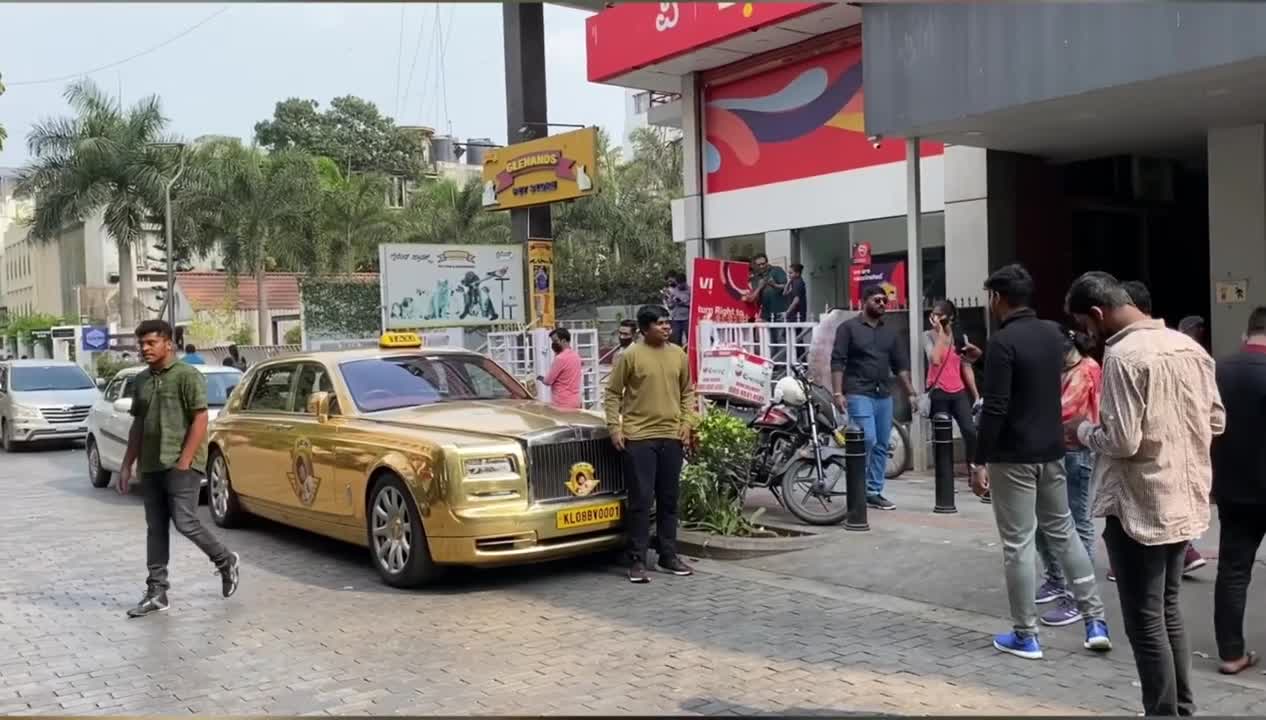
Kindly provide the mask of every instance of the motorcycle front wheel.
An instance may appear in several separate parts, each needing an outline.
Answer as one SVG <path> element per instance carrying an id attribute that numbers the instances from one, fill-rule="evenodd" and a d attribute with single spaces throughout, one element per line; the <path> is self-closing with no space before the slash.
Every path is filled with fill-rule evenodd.
<path id="1" fill-rule="evenodd" d="M 822 470 L 824 474 L 822 492 L 815 492 L 814 487 L 819 475 L 816 464 L 812 459 L 797 459 L 784 473 L 781 484 L 783 502 L 789 511 L 804 523 L 814 525 L 833 525 L 842 521 L 847 513 L 845 468 L 843 457 L 823 461 Z"/>

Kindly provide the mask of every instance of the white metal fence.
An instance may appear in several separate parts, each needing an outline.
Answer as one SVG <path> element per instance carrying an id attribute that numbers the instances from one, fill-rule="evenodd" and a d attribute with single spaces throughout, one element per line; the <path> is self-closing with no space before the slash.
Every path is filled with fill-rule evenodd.
<path id="1" fill-rule="evenodd" d="M 504 367 L 521 382 L 535 384 L 537 398 L 548 402 L 551 390 L 537 382 L 536 378 L 546 375 L 553 358 L 549 337 L 549 330 L 537 329 L 529 332 L 493 332 L 488 334 L 487 355 Z M 572 347 L 580 357 L 582 366 L 581 398 L 583 407 L 588 410 L 597 410 L 601 409 L 603 378 L 599 365 L 599 345 L 598 330 L 591 328 L 570 329 Z"/>

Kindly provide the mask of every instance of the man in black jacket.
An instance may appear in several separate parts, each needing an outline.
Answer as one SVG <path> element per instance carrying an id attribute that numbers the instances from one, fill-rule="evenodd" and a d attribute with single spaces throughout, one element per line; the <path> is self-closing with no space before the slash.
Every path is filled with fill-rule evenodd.
<path id="1" fill-rule="evenodd" d="M 1251 313 L 1243 346 L 1238 352 L 1217 362 L 1216 381 L 1226 409 L 1226 430 L 1212 444 L 1213 495 L 1217 505 L 1221 529 L 1215 596 L 1214 625 L 1221 664 L 1219 670 L 1225 674 L 1236 674 L 1256 664 L 1257 654 L 1246 650 L 1243 629 L 1246 600 L 1256 555 L 1266 533 L 1266 433 L 1266 307 L 1258 307 Z"/>
<path id="2" fill-rule="evenodd" d="M 1043 657 L 1037 634 L 1035 534 L 1039 526 L 1065 573 L 1086 626 L 1084 648 L 1103 651 L 1112 649 L 1093 567 L 1087 552 L 1077 535 L 1068 504 L 1066 484 L 1064 430 L 1061 420 L 1061 378 L 1064 354 L 1064 335 L 1055 323 L 1039 319 L 1030 305 L 1034 287 L 1030 274 L 1015 263 L 993 273 L 985 283 L 990 310 L 1001 325 L 988 342 L 982 391 L 983 403 L 971 484 L 978 496 L 989 490 L 1003 550 L 1007 589 L 1014 626 L 1012 632 L 996 636 L 993 645 L 997 649 L 1029 660 Z"/>

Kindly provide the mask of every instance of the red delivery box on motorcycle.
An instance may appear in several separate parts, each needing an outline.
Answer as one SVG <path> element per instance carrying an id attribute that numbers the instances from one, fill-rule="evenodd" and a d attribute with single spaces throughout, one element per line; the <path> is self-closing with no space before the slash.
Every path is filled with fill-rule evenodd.
<path id="1" fill-rule="evenodd" d="M 699 396 L 720 397 L 751 404 L 762 405 L 768 402 L 774 367 L 773 361 L 735 347 L 719 347 L 704 352 L 700 360 L 700 370 L 696 389 Z"/>

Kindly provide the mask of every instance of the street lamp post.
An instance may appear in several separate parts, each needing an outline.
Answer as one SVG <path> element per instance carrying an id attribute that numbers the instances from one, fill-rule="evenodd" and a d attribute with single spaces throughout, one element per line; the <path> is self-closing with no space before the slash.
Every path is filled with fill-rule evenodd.
<path id="1" fill-rule="evenodd" d="M 184 144 L 180 143 L 168 144 L 156 144 L 155 147 L 177 147 L 179 155 L 179 161 L 177 173 L 166 183 L 165 190 L 166 290 L 166 301 L 167 319 L 174 331 L 176 324 L 176 315 L 174 290 L 175 274 L 175 264 L 173 234 L 171 200 L 171 189 L 181 176 L 185 168 Z"/>

